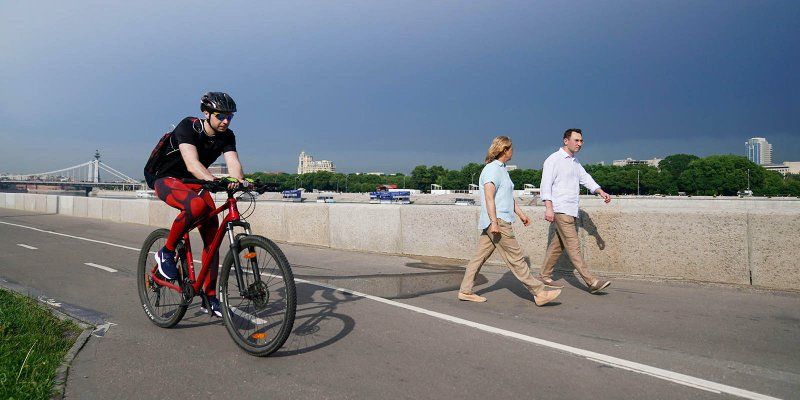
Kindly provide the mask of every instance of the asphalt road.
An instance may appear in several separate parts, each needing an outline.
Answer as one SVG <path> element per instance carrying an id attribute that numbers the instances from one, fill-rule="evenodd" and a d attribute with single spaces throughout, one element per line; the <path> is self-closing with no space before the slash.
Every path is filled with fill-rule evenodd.
<path id="1" fill-rule="evenodd" d="M 488 266 L 482 273 L 488 283 L 475 288 L 490 301 L 478 304 L 457 301 L 453 290 L 428 292 L 396 299 L 349 294 L 314 283 L 314 274 L 335 275 L 338 268 L 344 277 L 386 273 L 430 271 L 405 258 L 280 244 L 297 272 L 307 278 L 298 284 L 298 315 L 294 330 L 285 347 L 271 357 L 257 358 L 240 351 L 219 321 L 200 314 L 195 303 L 176 329 L 160 329 L 149 322 L 139 304 L 134 274 L 138 248 L 152 227 L 0 209 L 0 276 L 7 285 L 16 284 L 33 289 L 67 308 L 112 324 L 103 336 L 92 337 L 75 359 L 69 373 L 65 397 L 70 399 L 143 398 L 176 398 L 289 399 L 551 398 L 676 399 L 717 398 L 800 398 L 800 294 L 737 287 L 686 283 L 615 280 L 607 294 L 592 296 L 572 279 L 556 303 L 540 308 L 507 270 Z M 347 288 L 347 277 L 334 284 Z"/>

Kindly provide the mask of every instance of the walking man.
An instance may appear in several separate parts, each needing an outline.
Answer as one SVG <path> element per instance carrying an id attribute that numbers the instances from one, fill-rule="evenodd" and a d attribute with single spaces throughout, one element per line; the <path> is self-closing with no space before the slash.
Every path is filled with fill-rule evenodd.
<path id="1" fill-rule="evenodd" d="M 563 136 L 563 146 L 544 161 L 541 184 L 541 197 L 546 207 L 544 219 L 555 225 L 556 231 L 547 249 L 539 278 L 544 284 L 554 288 L 563 288 L 563 286 L 553 283 L 552 272 L 558 258 L 565 250 L 578 273 L 588 286 L 591 294 L 597 293 L 610 286 L 610 281 L 601 280 L 589 272 L 581 253 L 576 224 L 579 207 L 579 185 L 585 186 L 589 191 L 602 197 L 607 204 L 611 201 L 611 196 L 604 191 L 585 170 L 575 157 L 584 144 L 581 129 L 571 128 L 566 130 Z"/>

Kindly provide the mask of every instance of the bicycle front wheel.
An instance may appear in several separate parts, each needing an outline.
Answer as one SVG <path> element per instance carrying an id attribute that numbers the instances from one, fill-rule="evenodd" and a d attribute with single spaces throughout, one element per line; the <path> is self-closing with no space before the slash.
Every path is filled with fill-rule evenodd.
<path id="1" fill-rule="evenodd" d="M 163 247 L 170 232 L 167 228 L 154 231 L 146 238 L 140 251 L 137 268 L 137 275 L 138 289 L 141 305 L 149 319 L 157 326 L 167 328 L 175 326 L 183 317 L 187 309 L 182 294 L 169 288 L 157 284 L 152 278 L 151 273 L 156 267 L 155 254 Z"/>
<path id="2" fill-rule="evenodd" d="M 296 309 L 296 293 L 293 275 L 288 261 L 283 253 L 275 243 L 261 236 L 250 235 L 239 239 L 239 251 L 237 255 L 232 251 L 228 253 L 223 263 L 220 279 L 220 297 L 225 325 L 233 340 L 245 351 L 255 356 L 266 356 L 276 351 L 285 343 L 293 327 Z M 242 287 L 240 287 L 236 275 L 234 257 L 238 257 L 242 270 Z"/>

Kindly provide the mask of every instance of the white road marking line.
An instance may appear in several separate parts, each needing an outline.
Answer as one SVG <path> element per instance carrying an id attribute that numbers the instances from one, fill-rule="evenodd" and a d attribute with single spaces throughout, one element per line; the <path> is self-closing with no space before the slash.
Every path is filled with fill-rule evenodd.
<path id="1" fill-rule="evenodd" d="M 750 391 L 655 367 L 623 359 L 538 338 L 467 320 L 457 317 L 429 310 L 419 307 L 359 292 L 301 279 L 295 278 L 296 282 L 308 283 L 376 301 L 461 325 L 547 347 L 583 357 L 589 360 L 603 364 L 646 375 L 687 386 L 716 393 L 724 393 L 749 399 L 777 400 L 777 398 Z"/>
<path id="2" fill-rule="evenodd" d="M 268 321 L 252 315 L 236 308 L 231 306 L 232 307 L 230 307 L 233 312 L 241 317 L 246 319 L 251 322 L 260 325 L 264 325 L 268 323 Z"/>
<path id="3" fill-rule="evenodd" d="M 83 263 L 88 266 L 89 266 L 103 270 L 113 273 L 118 271 L 115 269 L 101 265 L 93 263 Z"/>
<path id="4" fill-rule="evenodd" d="M 744 398 L 758 400 L 777 400 L 777 398 L 679 373 L 623 359 L 542 339 L 498 328 L 415 306 L 391 300 L 317 282 L 296 278 L 296 282 L 306 283 L 361 297 L 443 320 L 499 335 L 516 339 L 583 357 L 592 361 L 679 384 L 685 386 L 717 393 L 724 393 Z M 0 221 L 0 224 L 8 225 L 101 244 L 138 251 L 141 249 L 46 230 Z"/>
<path id="5" fill-rule="evenodd" d="M 103 244 L 116 247 L 137 251 L 141 249 L 107 242 L 76 236 L 57 232 L 45 230 L 33 227 L 11 223 L 3 221 L 0 221 L 0 224 L 3 224 L 32 230 L 50 234 L 82 240 L 95 243 Z"/>
<path id="6" fill-rule="evenodd" d="M 36 247 L 24 244 L 17 244 L 18 246 L 29 249 L 33 250 L 37 250 L 38 248 Z"/>

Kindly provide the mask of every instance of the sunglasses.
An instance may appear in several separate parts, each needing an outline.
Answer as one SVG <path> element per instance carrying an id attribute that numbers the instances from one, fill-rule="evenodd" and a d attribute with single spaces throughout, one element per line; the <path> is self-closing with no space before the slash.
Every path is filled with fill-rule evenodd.
<path id="1" fill-rule="evenodd" d="M 220 121 L 226 120 L 231 121 L 234 115 L 233 113 L 228 113 L 212 112 L 213 115 Z"/>

